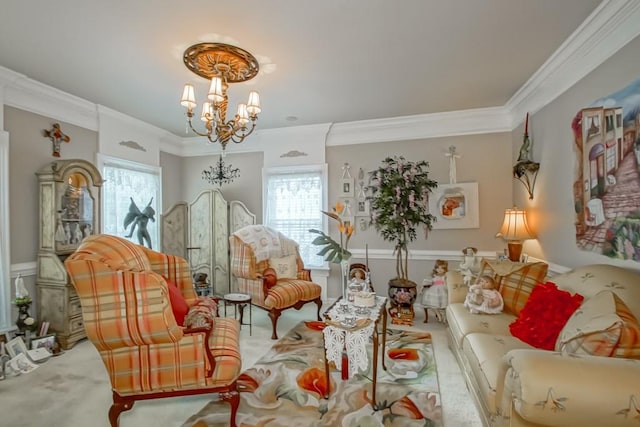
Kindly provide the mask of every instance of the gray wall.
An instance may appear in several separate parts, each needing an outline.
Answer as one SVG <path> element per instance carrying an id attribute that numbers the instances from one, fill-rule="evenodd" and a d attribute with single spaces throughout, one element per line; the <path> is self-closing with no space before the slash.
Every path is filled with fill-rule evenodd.
<path id="1" fill-rule="evenodd" d="M 56 120 L 14 108 L 5 106 L 4 111 L 5 130 L 10 133 L 10 202 L 11 246 L 11 264 L 32 262 L 36 259 L 39 235 L 39 213 L 37 171 L 48 163 L 59 159 L 52 156 L 52 143 L 49 138 L 43 136 L 43 130 L 51 129 Z M 99 136 L 96 132 L 59 121 L 62 132 L 70 137 L 70 142 L 61 144 L 61 159 L 83 159 L 95 164 Z"/>

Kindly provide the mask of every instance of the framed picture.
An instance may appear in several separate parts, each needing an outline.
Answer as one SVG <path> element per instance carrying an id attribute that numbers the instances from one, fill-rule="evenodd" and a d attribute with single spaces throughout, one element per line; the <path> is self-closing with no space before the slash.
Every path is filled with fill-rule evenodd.
<path id="1" fill-rule="evenodd" d="M 27 348 L 24 341 L 21 337 L 17 337 L 9 341 L 6 345 L 6 350 L 10 357 L 13 358 L 21 354 L 27 355 Z"/>
<path id="2" fill-rule="evenodd" d="M 352 178 L 342 178 L 340 182 L 340 192 L 339 192 L 341 197 L 353 197 L 354 195 L 354 179 Z"/>
<path id="3" fill-rule="evenodd" d="M 353 198 L 347 197 L 340 197 L 340 203 L 342 203 L 344 207 L 342 213 L 341 212 L 341 217 L 345 218 L 346 217 L 350 217 L 354 216 L 355 210 L 355 203 Z"/>
<path id="4" fill-rule="evenodd" d="M 369 216 L 370 214 L 370 201 L 366 200 L 357 200 L 356 205 L 356 216 Z"/>
<path id="5" fill-rule="evenodd" d="M 55 346 L 55 334 L 48 335 L 34 338 L 31 340 L 31 349 L 44 348 L 48 350 L 48 351 L 52 353 Z"/>
<path id="6" fill-rule="evenodd" d="M 433 229 L 454 229 L 479 228 L 479 206 L 478 183 L 458 183 L 454 184 L 439 184 L 430 196 L 429 201 L 429 209 L 431 214 L 435 216 L 437 220 L 433 225 Z"/>

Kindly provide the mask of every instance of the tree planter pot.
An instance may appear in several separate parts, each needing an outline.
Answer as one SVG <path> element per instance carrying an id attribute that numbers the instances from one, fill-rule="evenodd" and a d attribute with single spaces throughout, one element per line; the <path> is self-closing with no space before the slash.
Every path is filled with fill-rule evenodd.
<path id="1" fill-rule="evenodd" d="M 415 302 L 417 295 L 417 284 L 412 281 L 395 278 L 388 281 L 388 293 L 391 305 L 389 309 L 389 314 L 391 318 L 392 324 L 408 325 L 412 325 L 415 314 L 413 308 L 413 303 Z"/>

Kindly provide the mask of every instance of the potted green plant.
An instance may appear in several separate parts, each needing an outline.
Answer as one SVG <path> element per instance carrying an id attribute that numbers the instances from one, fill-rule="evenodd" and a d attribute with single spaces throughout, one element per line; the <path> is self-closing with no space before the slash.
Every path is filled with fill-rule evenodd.
<path id="1" fill-rule="evenodd" d="M 429 164 L 425 161 L 407 161 L 403 156 L 386 158 L 376 170 L 370 172 L 370 180 L 367 189 L 368 194 L 367 199 L 370 203 L 371 223 L 386 241 L 395 242 L 394 250 L 396 257 L 396 277 L 390 280 L 390 296 L 393 302 L 399 300 L 391 294 L 393 288 L 413 288 L 411 300 L 399 298 L 407 305 L 411 304 L 415 298 L 415 282 L 410 281 L 408 275 L 408 244 L 417 238 L 417 229 L 421 224 L 429 231 L 437 218 L 429 213 L 428 204 L 429 195 L 437 186 L 437 182 L 429 178 Z"/>

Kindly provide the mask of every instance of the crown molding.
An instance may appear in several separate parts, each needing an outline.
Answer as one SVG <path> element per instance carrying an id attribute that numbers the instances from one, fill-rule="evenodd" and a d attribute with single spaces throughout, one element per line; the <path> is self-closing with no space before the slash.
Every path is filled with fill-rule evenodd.
<path id="1" fill-rule="evenodd" d="M 333 146 L 405 140 L 411 140 L 460 135 L 506 132 L 511 131 L 511 122 L 503 106 L 487 108 L 456 111 L 371 120 L 358 121 L 343 123 L 334 123 L 328 135 L 326 146 Z"/>
<path id="2" fill-rule="evenodd" d="M 13 107 L 95 131 L 98 131 L 97 109 L 96 105 L 83 99 L 54 88 L 8 69 L 0 66 L 0 79 L 7 82 L 4 93 L 4 104 Z"/>
<path id="3" fill-rule="evenodd" d="M 636 0 L 604 0 L 593 12 L 512 97 L 504 106 L 513 119 L 512 128 L 517 127 L 524 119 L 526 112 L 535 113 L 550 103 L 600 65 L 606 60 L 640 34 L 640 3 Z"/>

